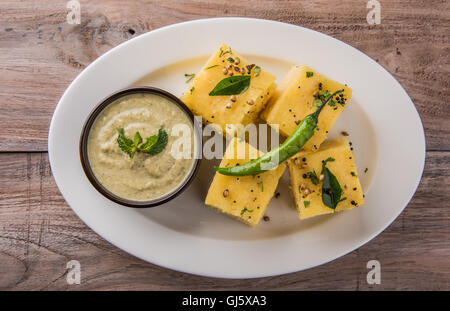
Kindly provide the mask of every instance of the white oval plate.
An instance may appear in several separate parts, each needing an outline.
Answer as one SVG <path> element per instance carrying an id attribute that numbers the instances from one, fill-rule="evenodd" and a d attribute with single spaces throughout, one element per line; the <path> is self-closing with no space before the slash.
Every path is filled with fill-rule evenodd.
<path id="1" fill-rule="evenodd" d="M 369 57 L 350 46 L 329 36 L 301 27 L 272 21 L 242 18 L 219 18 L 193 21 L 169 26 L 141 35 L 114 48 L 89 65 L 72 83 L 61 98 L 54 113 L 49 132 L 49 157 L 55 180 L 63 196 L 75 212 L 87 225 L 104 238 L 118 247 L 146 261 L 175 270 L 206 276 L 230 278 L 245 278 L 271 276 L 307 269 L 335 259 L 363 245 L 380 233 L 398 216 L 412 197 L 420 181 L 425 159 L 425 142 L 422 124 L 414 105 L 400 84 L 384 69 Z M 212 174 L 211 162 L 203 161 L 200 173 L 189 189 L 172 202 L 152 209 L 133 209 L 120 206 L 106 199 L 92 187 L 82 170 L 78 153 L 78 143 L 83 123 L 91 110 L 105 97 L 117 90 L 132 85 L 141 80 L 179 95 L 187 88 L 183 74 L 200 69 L 202 63 L 223 41 L 277 76 L 279 80 L 291 64 L 307 64 L 316 70 L 353 88 L 353 97 L 333 129 L 332 136 L 337 136 L 342 129 L 348 131 L 354 146 L 361 179 L 366 196 L 366 205 L 353 210 L 303 221 L 298 219 L 288 192 L 288 179 L 285 175 L 279 185 L 281 197 L 270 202 L 267 212 L 271 219 L 252 229 L 205 207 L 203 202 Z"/>

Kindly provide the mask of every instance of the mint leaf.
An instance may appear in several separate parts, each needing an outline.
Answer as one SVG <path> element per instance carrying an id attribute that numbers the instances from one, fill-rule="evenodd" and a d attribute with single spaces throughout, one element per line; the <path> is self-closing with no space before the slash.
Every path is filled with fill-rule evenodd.
<path id="1" fill-rule="evenodd" d="M 263 182 L 262 181 L 258 183 L 260 186 L 261 192 L 265 191 L 264 190 Z"/>
<path id="2" fill-rule="evenodd" d="M 152 155 L 155 155 L 163 151 L 166 146 L 168 142 L 168 135 L 167 133 L 163 128 L 159 129 L 158 134 L 153 136 L 157 136 L 157 141 L 151 146 L 147 149 L 143 150 L 141 149 L 142 152 L 148 153 Z M 155 138 L 148 137 L 153 140 Z"/>
<path id="3" fill-rule="evenodd" d="M 304 201 L 303 204 L 304 202 L 304 207 L 307 208 L 309 207 L 310 203 L 310 201 Z"/>
<path id="4" fill-rule="evenodd" d="M 134 155 L 137 150 L 137 144 L 135 144 L 135 142 L 138 138 L 137 137 L 138 133 L 136 133 L 134 141 L 129 138 L 126 137 L 124 133 L 124 129 L 122 128 L 117 128 L 118 135 L 117 142 L 121 150 L 129 155 L 130 158 L 132 159 Z"/>
<path id="5" fill-rule="evenodd" d="M 148 137 L 144 143 L 142 143 L 143 140 L 139 132 L 135 133 L 133 140 L 125 136 L 123 128 L 117 128 L 118 136 L 117 141 L 120 149 L 124 152 L 128 154 L 131 159 L 133 158 L 135 153 L 139 151 L 153 155 L 160 153 L 166 146 L 168 142 L 168 135 L 164 129 L 159 129 L 158 134 Z"/>
<path id="6" fill-rule="evenodd" d="M 306 72 L 306 77 L 308 78 L 312 77 L 314 73 L 309 71 Z"/>
<path id="7" fill-rule="evenodd" d="M 225 78 L 219 82 L 209 94 L 209 96 L 235 95 L 240 94 L 244 92 L 249 88 L 251 76 L 249 75 L 243 75 L 239 76 L 232 76 Z"/>
<path id="8" fill-rule="evenodd" d="M 142 138 L 139 132 L 136 132 L 134 138 L 134 145 L 137 146 L 142 143 Z"/>
<path id="9" fill-rule="evenodd" d="M 149 153 L 152 148 L 156 143 L 158 140 L 158 135 L 153 135 L 147 138 L 146 139 L 146 140 L 139 148 L 140 151 L 145 153 Z"/>

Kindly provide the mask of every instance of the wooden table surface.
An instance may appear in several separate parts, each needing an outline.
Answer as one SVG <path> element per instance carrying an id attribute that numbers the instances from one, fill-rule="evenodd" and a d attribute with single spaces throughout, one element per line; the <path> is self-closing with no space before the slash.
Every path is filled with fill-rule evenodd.
<path id="1" fill-rule="evenodd" d="M 0 196 L 0 289 L 15 290 L 120 290 L 163 290 L 180 289 L 199 290 L 222 289 L 329 290 L 400 289 L 449 290 L 450 270 L 450 169 L 449 71 L 450 67 L 450 2 L 443 0 L 381 0 L 381 25 L 368 25 L 366 0 L 269 1 L 265 0 L 216 1 L 200 0 L 149 1 L 137 0 L 81 1 L 81 25 L 66 24 L 66 0 L 1 0 L 0 5 Z M 243 16 L 277 20 L 307 27 L 328 34 L 357 48 L 376 60 L 396 78 L 408 92 L 420 114 L 425 129 L 427 148 L 425 171 L 417 192 L 403 213 L 381 234 L 366 245 L 337 260 L 310 270 L 275 277 L 247 280 L 230 280 L 200 277 L 168 270 L 139 260 L 108 243 L 86 226 L 67 205 L 56 187 L 48 162 L 47 141 L 49 123 L 58 100 L 74 77 L 100 55 L 120 43 L 145 32 L 167 25 L 184 21 L 218 16 Z M 375 258 L 381 262 L 381 285 L 368 285 L 366 262 Z M 73 259 L 81 262 L 81 285 L 68 285 L 66 263 Z"/>

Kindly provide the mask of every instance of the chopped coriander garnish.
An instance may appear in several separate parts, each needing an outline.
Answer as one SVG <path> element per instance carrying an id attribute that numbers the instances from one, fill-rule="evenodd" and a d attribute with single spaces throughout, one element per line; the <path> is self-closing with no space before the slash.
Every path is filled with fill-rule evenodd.
<path id="1" fill-rule="evenodd" d="M 231 46 L 228 51 L 223 51 L 221 47 L 220 49 L 220 53 L 219 57 L 221 57 L 226 54 L 230 53 L 230 54 L 232 53 Z"/>
<path id="2" fill-rule="evenodd" d="M 235 61 L 232 57 L 230 57 L 226 59 L 228 60 L 228 61 L 232 63 L 236 62 Z"/>
<path id="3" fill-rule="evenodd" d="M 192 94 L 195 89 L 195 87 L 192 87 L 190 90 L 190 94 Z"/>
<path id="4" fill-rule="evenodd" d="M 259 66 L 255 66 L 254 71 L 254 76 L 257 77 L 260 75 L 261 71 L 261 67 Z"/>
<path id="5" fill-rule="evenodd" d="M 308 173 L 308 177 L 312 180 L 310 181 L 315 185 L 319 184 L 319 179 L 314 169 L 313 171 Z"/>
<path id="6" fill-rule="evenodd" d="M 184 76 L 189 79 L 186 80 L 186 83 L 188 83 L 195 77 L 195 73 L 189 74 L 185 73 Z"/>
<path id="7" fill-rule="evenodd" d="M 263 182 L 262 181 L 258 183 L 260 186 L 261 191 L 262 193 L 264 189 L 263 185 Z"/>
<path id="8" fill-rule="evenodd" d="M 352 171 L 351 174 L 351 176 L 356 177 L 357 176 L 355 172 Z"/>
<path id="9" fill-rule="evenodd" d="M 331 94 L 328 90 L 320 90 L 318 96 L 318 98 L 320 101 L 321 102 L 325 101 Z M 332 107 L 336 105 L 336 102 L 333 98 L 329 100 L 328 105 Z"/>
<path id="10" fill-rule="evenodd" d="M 309 71 L 306 72 L 306 77 L 308 78 L 312 77 L 314 73 Z"/>
<path id="11" fill-rule="evenodd" d="M 310 201 L 304 201 L 303 204 L 304 202 L 304 207 L 307 208 L 309 207 L 310 203 Z"/>
<path id="12" fill-rule="evenodd" d="M 245 208 L 241 210 L 240 215 L 243 216 L 245 212 L 253 212 L 253 210 L 250 210 L 245 207 Z"/>
<path id="13" fill-rule="evenodd" d="M 313 106 L 317 108 L 321 106 L 322 104 L 322 100 L 317 98 L 317 100 L 316 98 L 313 102 Z"/>
<path id="14" fill-rule="evenodd" d="M 369 168 L 365 168 L 364 173 L 367 173 L 368 169 Z"/>
<path id="15" fill-rule="evenodd" d="M 326 98 L 330 96 L 331 95 L 329 91 L 327 90 L 321 90 L 320 92 L 319 90 L 319 95 L 320 97 L 324 97 Z"/>
<path id="16" fill-rule="evenodd" d="M 205 70 L 206 70 L 219 66 L 217 64 L 215 65 L 213 65 L 206 68 Z"/>

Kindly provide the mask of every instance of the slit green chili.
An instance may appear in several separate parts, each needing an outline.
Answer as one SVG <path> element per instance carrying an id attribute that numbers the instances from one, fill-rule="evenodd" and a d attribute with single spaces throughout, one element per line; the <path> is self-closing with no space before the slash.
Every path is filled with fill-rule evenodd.
<path id="1" fill-rule="evenodd" d="M 230 167 L 215 167 L 216 171 L 221 174 L 231 176 L 241 176 L 254 175 L 274 168 L 300 151 L 300 150 L 313 135 L 317 125 L 319 115 L 325 105 L 337 94 L 343 92 L 343 90 L 338 90 L 328 97 L 315 112 L 309 115 L 302 120 L 291 135 L 281 145 L 260 157 L 250 161 L 242 165 Z"/>

